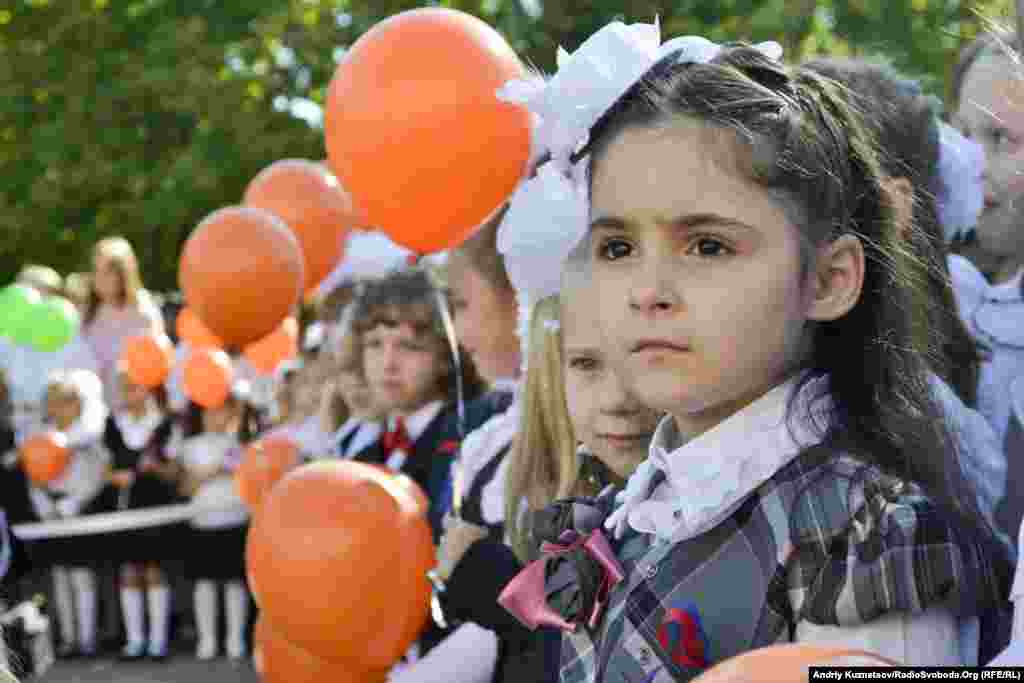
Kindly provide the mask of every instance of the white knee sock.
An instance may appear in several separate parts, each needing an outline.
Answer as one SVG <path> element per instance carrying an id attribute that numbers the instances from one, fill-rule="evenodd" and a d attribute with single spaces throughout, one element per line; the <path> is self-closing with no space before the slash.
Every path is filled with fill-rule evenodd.
<path id="1" fill-rule="evenodd" d="M 248 618 L 249 596 L 244 583 L 240 581 L 231 581 L 226 583 L 225 592 L 227 631 L 227 652 L 230 658 L 239 659 L 245 656 L 245 632 Z"/>
<path id="2" fill-rule="evenodd" d="M 198 641 L 197 655 L 202 659 L 212 658 L 216 654 L 217 646 L 216 630 L 218 613 L 217 608 L 217 597 L 216 583 L 209 580 L 201 580 L 196 582 L 194 590 L 194 605 L 195 619 L 198 636 Z"/>
<path id="3" fill-rule="evenodd" d="M 85 651 L 94 651 L 96 647 L 96 618 L 97 604 L 96 579 L 92 570 L 81 568 L 71 569 L 70 575 L 75 594 L 75 605 L 77 620 L 79 646 Z"/>
<path id="4" fill-rule="evenodd" d="M 54 586 L 54 601 L 62 643 L 67 646 L 72 646 L 76 645 L 75 628 L 74 599 L 68 569 L 64 567 L 54 567 L 52 571 Z"/>
<path id="5" fill-rule="evenodd" d="M 154 655 L 166 654 L 168 635 L 168 625 L 171 595 L 169 586 L 165 584 L 151 585 L 147 590 L 149 618 L 149 654 Z"/>
<path id="6" fill-rule="evenodd" d="M 144 640 L 144 605 L 142 589 L 135 587 L 122 587 L 120 591 L 120 599 L 124 624 L 127 637 L 127 647 L 141 647 Z"/>

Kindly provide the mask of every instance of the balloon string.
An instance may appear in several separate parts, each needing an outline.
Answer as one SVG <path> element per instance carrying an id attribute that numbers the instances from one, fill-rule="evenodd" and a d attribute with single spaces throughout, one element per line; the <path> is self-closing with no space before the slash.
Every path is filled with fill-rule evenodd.
<path id="1" fill-rule="evenodd" d="M 465 404 L 462 367 L 457 338 L 453 322 L 445 295 L 440 291 L 436 292 L 438 307 L 452 356 L 456 377 L 456 393 L 457 431 L 461 451 L 461 444 L 465 436 Z M 453 468 L 453 477 L 458 481 L 453 485 L 452 508 L 458 517 L 461 511 L 461 499 L 462 495 L 460 481 L 460 458 L 457 454 Z"/>

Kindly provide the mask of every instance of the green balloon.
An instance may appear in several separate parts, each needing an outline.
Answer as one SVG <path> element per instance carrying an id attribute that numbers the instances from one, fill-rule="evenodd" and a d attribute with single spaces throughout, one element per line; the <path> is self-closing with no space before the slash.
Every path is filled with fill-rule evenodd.
<path id="1" fill-rule="evenodd" d="M 0 291 L 0 336 L 8 337 L 18 345 L 30 345 L 37 311 L 42 301 L 38 292 L 33 288 L 19 284 L 13 284 Z"/>
<path id="2" fill-rule="evenodd" d="M 75 337 L 79 328 L 79 315 L 75 306 L 65 298 L 55 296 L 44 299 L 38 308 L 31 341 L 31 345 L 39 351 L 48 352 L 54 352 L 61 349 Z"/>

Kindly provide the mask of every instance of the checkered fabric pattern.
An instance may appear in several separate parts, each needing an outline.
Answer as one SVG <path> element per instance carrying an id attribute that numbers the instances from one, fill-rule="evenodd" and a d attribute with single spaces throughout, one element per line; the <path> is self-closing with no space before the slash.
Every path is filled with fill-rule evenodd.
<path id="1" fill-rule="evenodd" d="M 728 519 L 704 535 L 676 544 L 657 544 L 647 535 L 628 535 L 617 549 L 628 576 L 613 593 L 602 623 L 594 634 L 582 629 L 563 637 L 560 677 L 565 683 L 655 683 L 691 680 L 715 663 L 755 648 L 790 641 L 795 624 L 805 620 L 816 624 L 846 626 L 861 625 L 891 611 L 918 611 L 941 603 L 963 617 L 1003 602 L 993 567 L 979 545 L 947 520 L 917 487 L 891 479 L 849 457 L 835 456 L 823 447 L 815 447 L 795 459 L 749 496 Z M 553 604 L 571 600 L 574 588 L 571 583 L 552 597 Z M 548 584 L 553 589 L 559 582 L 558 574 Z"/>

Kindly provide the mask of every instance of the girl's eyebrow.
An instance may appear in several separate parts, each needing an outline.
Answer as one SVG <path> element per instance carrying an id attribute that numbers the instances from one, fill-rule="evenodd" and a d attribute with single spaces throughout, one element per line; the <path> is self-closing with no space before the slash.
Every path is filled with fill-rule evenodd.
<path id="1" fill-rule="evenodd" d="M 691 230 L 709 225 L 713 225 L 734 228 L 749 232 L 757 232 L 754 227 L 737 219 L 724 216 L 711 212 L 706 213 L 686 214 L 667 220 L 658 221 L 661 225 L 670 226 L 678 229 Z M 629 221 L 615 216 L 599 216 L 590 223 L 590 230 L 601 228 L 614 231 L 630 232 L 634 227 Z"/>

